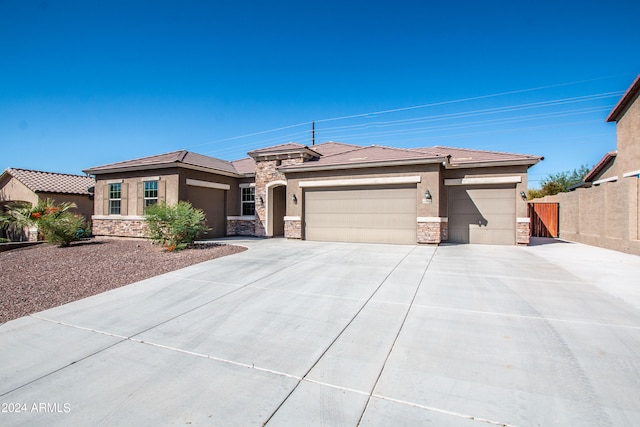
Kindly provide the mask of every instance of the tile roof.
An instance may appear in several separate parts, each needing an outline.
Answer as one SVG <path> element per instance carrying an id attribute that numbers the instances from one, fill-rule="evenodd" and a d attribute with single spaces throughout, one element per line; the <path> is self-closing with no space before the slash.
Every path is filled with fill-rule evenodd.
<path id="1" fill-rule="evenodd" d="M 338 154 L 358 148 L 362 148 L 362 146 L 337 142 L 329 141 L 331 142 L 325 142 L 310 146 L 312 150 L 324 156 Z"/>
<path id="2" fill-rule="evenodd" d="M 371 145 L 373 146 L 348 146 L 349 150 L 340 152 L 336 154 L 326 155 L 316 160 L 297 165 L 291 165 L 281 168 L 283 171 L 303 169 L 317 169 L 325 167 L 334 168 L 347 168 L 351 166 L 364 167 L 368 165 L 390 163 L 406 162 L 427 163 L 441 161 L 450 156 L 450 164 L 454 166 L 459 165 L 470 165 L 478 163 L 516 163 L 535 164 L 543 157 L 527 155 L 489 151 L 444 147 L 439 146 L 424 148 L 402 148 Z M 322 144 L 314 146 L 318 152 L 322 152 Z"/>
<path id="3" fill-rule="evenodd" d="M 14 168 L 8 168 L 3 175 L 7 173 L 19 181 L 32 191 L 37 192 L 55 193 L 76 194 L 88 195 L 92 194 L 87 190 L 95 185 L 95 180 L 91 177 L 87 176 L 48 172 Z"/>
<path id="4" fill-rule="evenodd" d="M 84 170 L 85 173 L 95 174 L 112 172 L 118 170 L 132 170 L 147 169 L 176 166 L 180 164 L 188 165 L 210 169 L 228 173 L 238 174 L 231 162 L 183 150 L 172 152 L 109 164 L 89 168 Z"/>
<path id="5" fill-rule="evenodd" d="M 627 106 L 633 102 L 637 97 L 640 92 L 640 74 L 639 74 L 629 88 L 621 98 L 616 105 L 609 115 L 606 120 L 608 122 L 616 121 L 623 115 L 626 110 Z"/>
<path id="6" fill-rule="evenodd" d="M 231 162 L 238 174 L 244 175 L 251 174 L 255 174 L 256 168 L 256 163 L 254 159 L 249 157 L 237 160 Z"/>
<path id="7" fill-rule="evenodd" d="M 450 161 L 451 165 L 460 165 L 476 163 L 513 162 L 529 162 L 536 163 L 544 158 L 537 156 L 502 152 L 479 150 L 438 146 L 423 148 L 414 148 L 412 150 L 434 155 L 451 156 Z"/>
<path id="8" fill-rule="evenodd" d="M 364 147 L 356 146 L 348 151 L 322 157 L 317 160 L 295 165 L 291 165 L 281 168 L 284 171 L 291 169 L 314 169 L 326 167 L 337 167 L 364 166 L 388 162 L 431 162 L 440 161 L 445 157 L 442 155 L 427 153 L 414 150 L 373 145 Z"/>

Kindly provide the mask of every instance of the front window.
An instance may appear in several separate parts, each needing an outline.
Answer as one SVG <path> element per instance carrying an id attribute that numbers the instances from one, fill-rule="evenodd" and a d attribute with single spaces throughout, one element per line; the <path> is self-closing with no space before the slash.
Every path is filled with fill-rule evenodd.
<path id="1" fill-rule="evenodd" d="M 241 210 L 243 216 L 248 215 L 255 215 L 255 187 L 242 187 L 241 190 Z"/>
<path id="2" fill-rule="evenodd" d="M 158 203 L 158 181 L 149 181 L 144 183 L 144 208 Z"/>
<path id="3" fill-rule="evenodd" d="M 109 215 L 120 215 L 121 211 L 121 183 L 109 184 Z"/>

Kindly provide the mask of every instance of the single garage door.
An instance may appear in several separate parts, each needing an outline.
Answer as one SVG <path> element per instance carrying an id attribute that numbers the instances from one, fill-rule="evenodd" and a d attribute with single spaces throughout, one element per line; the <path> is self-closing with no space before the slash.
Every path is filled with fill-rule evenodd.
<path id="1" fill-rule="evenodd" d="M 499 244 L 510 245 L 515 244 L 516 226 L 516 193 L 514 185 L 492 185 L 490 186 L 449 186 L 449 192 L 448 241 L 456 243 Z"/>
<path id="2" fill-rule="evenodd" d="M 374 186 L 306 189 L 304 194 L 305 222 L 305 239 L 319 241 L 364 242 L 374 243 L 416 244 L 416 197 L 417 191 L 415 186 Z"/>
<path id="3" fill-rule="evenodd" d="M 210 229 L 201 237 L 208 238 L 224 237 L 226 233 L 225 198 L 225 190 L 188 185 L 187 188 L 187 198 L 195 208 L 203 210 L 206 216 L 206 224 Z"/>

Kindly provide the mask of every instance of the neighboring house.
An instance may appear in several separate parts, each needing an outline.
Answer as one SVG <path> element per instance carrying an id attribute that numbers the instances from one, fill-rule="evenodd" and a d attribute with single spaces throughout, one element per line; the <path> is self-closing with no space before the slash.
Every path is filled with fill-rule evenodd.
<path id="1" fill-rule="evenodd" d="M 607 153 L 589 173 L 584 180 L 585 187 L 602 184 L 608 182 L 615 182 L 623 179 L 640 175 L 640 102 L 637 102 L 640 92 L 640 74 L 616 105 L 607 118 L 607 122 L 616 122 L 616 151 Z"/>
<path id="2" fill-rule="evenodd" d="M 312 146 L 290 143 L 251 151 L 248 158 L 230 162 L 186 151 L 179 151 L 89 168 L 83 171 L 96 177 L 95 206 L 93 233 L 99 235 L 143 237 L 145 231 L 144 214 L 145 206 L 164 201 L 171 204 L 184 199 L 205 211 L 210 231 L 206 238 L 239 235 L 330 241 L 395 243 L 407 244 L 451 242 L 501 244 L 527 244 L 529 240 L 529 222 L 526 203 L 521 196 L 527 190 L 527 170 L 543 158 L 536 156 L 442 147 L 408 149 L 378 146 L 359 146 L 334 142 L 328 142 Z"/>
<path id="3" fill-rule="evenodd" d="M 631 253 L 640 254 L 640 165 L 640 80 L 640 74 L 628 89 L 608 116 L 607 121 L 616 123 L 616 134 L 617 150 L 607 153 L 586 176 L 583 183 L 575 186 L 574 191 L 544 198 L 542 202 L 557 202 L 560 206 L 560 237 L 564 239 Z"/>
<path id="4" fill-rule="evenodd" d="M 46 172 L 15 168 L 9 168 L 0 175 L 0 207 L 12 202 L 25 202 L 34 205 L 40 200 L 51 199 L 58 203 L 71 202 L 78 206 L 70 211 L 83 215 L 89 221 L 93 213 L 93 188 L 96 182 L 92 177 L 86 176 Z M 37 236 L 37 230 L 32 230 L 24 236 L 10 236 L 14 240 L 21 240 L 25 239 L 36 240 Z"/>

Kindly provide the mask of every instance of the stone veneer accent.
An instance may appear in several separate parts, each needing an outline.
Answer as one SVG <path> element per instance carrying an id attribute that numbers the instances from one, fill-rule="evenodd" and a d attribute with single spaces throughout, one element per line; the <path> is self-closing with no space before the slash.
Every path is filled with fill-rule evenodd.
<path id="1" fill-rule="evenodd" d="M 93 235 L 100 236 L 100 235 L 126 237 L 145 237 L 146 231 L 147 229 L 145 219 L 136 217 L 130 218 L 111 218 L 107 219 L 94 216 L 92 219 L 92 231 Z"/>
<path id="2" fill-rule="evenodd" d="M 447 218 L 434 217 L 434 218 L 426 217 L 428 218 L 418 218 L 417 225 L 417 243 L 422 244 L 438 244 L 448 239 L 448 223 Z"/>
<path id="3" fill-rule="evenodd" d="M 519 245 L 528 245 L 530 241 L 530 218 L 517 218 L 516 239 L 516 243 Z"/>
<path id="4" fill-rule="evenodd" d="M 302 239 L 302 220 L 298 217 L 285 217 L 285 222 L 284 229 L 285 237 L 289 239 Z"/>
<path id="5" fill-rule="evenodd" d="M 227 220 L 227 236 L 254 236 L 255 230 L 255 219 L 244 219 L 229 217 Z"/>
<path id="6" fill-rule="evenodd" d="M 286 181 L 285 175 L 276 169 L 280 166 L 285 166 L 293 164 L 299 164 L 303 162 L 303 157 L 301 157 L 278 160 L 260 160 L 256 161 L 255 187 L 255 198 L 256 202 L 255 209 L 256 213 L 255 230 L 255 236 L 262 237 L 266 236 L 266 218 L 267 184 L 276 181 Z M 260 203 L 261 197 L 264 203 Z"/>

